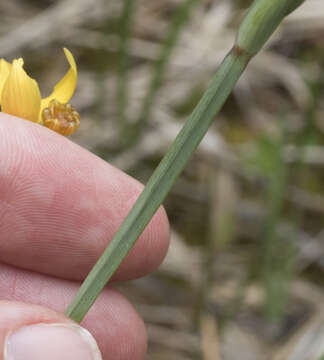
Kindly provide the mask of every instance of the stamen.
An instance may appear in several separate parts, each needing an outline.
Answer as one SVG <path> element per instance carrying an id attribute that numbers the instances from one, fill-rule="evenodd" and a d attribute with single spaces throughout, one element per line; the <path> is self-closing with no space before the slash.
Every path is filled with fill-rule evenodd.
<path id="1" fill-rule="evenodd" d="M 80 124 L 80 116 L 78 112 L 73 108 L 71 104 L 63 104 L 53 98 L 50 102 L 48 107 L 43 109 L 42 114 L 42 119 L 45 126 L 61 134 L 66 136 L 70 135 L 75 132 L 78 128 Z"/>

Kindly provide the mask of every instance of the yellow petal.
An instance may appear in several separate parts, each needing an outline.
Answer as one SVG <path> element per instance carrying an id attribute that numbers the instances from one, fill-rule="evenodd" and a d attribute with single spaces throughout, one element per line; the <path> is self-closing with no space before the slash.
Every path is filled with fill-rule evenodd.
<path id="1" fill-rule="evenodd" d="M 40 109 L 41 97 L 38 85 L 36 81 L 28 76 L 23 67 L 23 59 L 14 60 L 10 70 L 10 72 L 3 87 L 2 96 L 2 102 L 1 106 L 3 112 L 13 115 L 35 122 L 37 122 Z"/>
<path id="2" fill-rule="evenodd" d="M 11 69 L 12 65 L 8 62 L 3 59 L 0 59 L 0 106 L 1 104 L 1 96 L 4 84 L 6 81 Z"/>
<path id="3" fill-rule="evenodd" d="M 53 92 L 49 96 L 42 100 L 41 107 L 41 112 L 46 106 L 47 108 L 50 101 L 56 99 L 61 103 L 65 104 L 69 101 L 73 94 L 76 86 L 77 78 L 77 69 L 76 64 L 74 58 L 72 54 L 68 49 L 64 48 L 64 52 L 70 66 L 70 68 L 63 78 L 55 85 Z"/>

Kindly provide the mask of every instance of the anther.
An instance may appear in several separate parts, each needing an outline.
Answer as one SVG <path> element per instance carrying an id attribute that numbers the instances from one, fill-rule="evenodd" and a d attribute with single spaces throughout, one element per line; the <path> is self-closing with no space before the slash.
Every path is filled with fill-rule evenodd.
<path id="1" fill-rule="evenodd" d="M 42 120 L 44 125 L 49 128 L 61 134 L 66 136 L 70 135 L 75 132 L 78 128 L 80 124 L 80 116 L 78 112 L 73 108 L 71 104 L 63 104 L 55 99 L 52 99 L 47 107 L 42 110 Z"/>

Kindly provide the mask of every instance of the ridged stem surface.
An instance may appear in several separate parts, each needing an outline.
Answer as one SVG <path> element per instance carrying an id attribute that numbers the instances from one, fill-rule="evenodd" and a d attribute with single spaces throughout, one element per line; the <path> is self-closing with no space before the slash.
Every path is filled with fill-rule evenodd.
<path id="1" fill-rule="evenodd" d="M 110 243 L 83 283 L 74 299 L 65 313 L 75 321 L 80 322 L 145 228 L 161 204 L 197 147 L 237 82 L 252 56 L 258 52 L 285 16 L 295 7 L 301 4 L 302 0 L 256 0 L 251 7 L 239 29 L 236 43 L 219 67 L 209 86 L 191 115 L 151 177 L 146 186 Z"/>

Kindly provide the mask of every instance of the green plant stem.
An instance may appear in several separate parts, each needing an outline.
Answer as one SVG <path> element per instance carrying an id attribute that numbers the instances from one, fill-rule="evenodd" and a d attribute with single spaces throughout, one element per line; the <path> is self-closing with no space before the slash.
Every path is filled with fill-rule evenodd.
<path id="1" fill-rule="evenodd" d="M 95 300 L 97 296 L 119 265 L 121 261 L 128 252 L 144 229 L 162 202 L 175 181 L 206 132 L 216 113 L 223 104 L 248 62 L 249 58 L 236 52 L 234 48 L 224 60 L 210 86 L 190 118 L 176 138 L 172 146 L 155 171 L 129 214 L 111 242 L 86 279 L 80 289 L 73 304 L 69 307 L 67 314 L 75 320 L 80 321 L 87 309 L 83 309 L 83 304 L 90 306 Z"/>
<path id="2" fill-rule="evenodd" d="M 259 30 L 258 26 L 267 33 L 262 38 L 264 43 L 272 33 L 263 27 L 265 23 L 274 31 L 276 27 L 285 16 L 288 10 L 293 4 L 297 4 L 301 0 L 256 0 L 252 6 L 241 26 L 238 33 L 237 41 L 218 69 L 211 83 L 186 123 L 176 138 L 171 147 L 154 172 L 146 186 L 110 243 L 81 286 L 74 299 L 65 313 L 74 320 L 80 322 L 96 299 L 122 261 L 134 244 L 159 207 L 196 148 L 202 139 L 220 109 L 231 92 L 237 81 L 252 57 L 262 46 L 259 35 L 257 48 L 254 42 L 249 42 L 249 35 L 254 39 Z M 242 48 L 241 41 L 248 46 Z M 259 14 L 255 22 L 254 14 Z M 259 17 L 263 18 L 260 26 Z M 243 25 L 244 33 L 240 33 Z M 250 20 L 250 25 L 246 22 Z M 263 7 L 266 11 L 262 12 Z"/>
<path id="3" fill-rule="evenodd" d="M 192 8 L 197 4 L 199 0 L 185 0 L 179 7 L 171 23 L 169 30 L 163 43 L 159 54 L 153 65 L 152 76 L 138 116 L 134 124 L 127 126 L 124 130 L 124 140 L 127 146 L 133 145 L 139 140 L 143 130 L 146 126 L 149 118 L 159 90 L 161 86 L 172 52 L 176 45 L 182 30 L 189 19 Z"/>
<path id="4" fill-rule="evenodd" d="M 118 56 L 117 75 L 118 75 L 117 84 L 117 88 L 116 99 L 118 118 L 121 128 L 125 125 L 126 121 L 126 116 L 125 112 L 128 103 L 127 82 L 128 54 L 129 43 L 130 37 L 131 27 L 134 10 L 134 4 L 135 0 L 124 0 L 124 3 L 120 19 L 120 40 Z"/>

